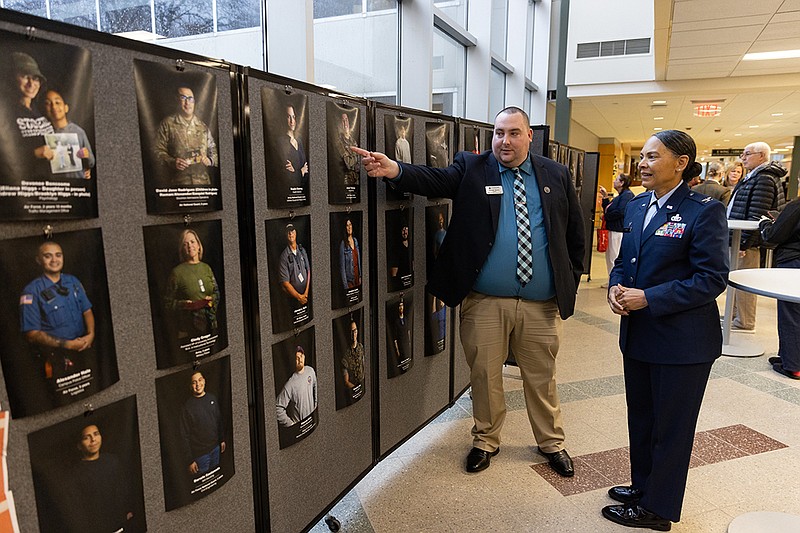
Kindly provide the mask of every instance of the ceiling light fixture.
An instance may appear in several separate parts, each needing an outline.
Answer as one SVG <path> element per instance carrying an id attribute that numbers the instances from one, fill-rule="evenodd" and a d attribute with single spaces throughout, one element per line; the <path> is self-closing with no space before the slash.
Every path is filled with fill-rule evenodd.
<path id="1" fill-rule="evenodd" d="M 771 116 L 776 117 L 783 116 L 784 114 L 785 113 L 778 112 L 776 113 L 772 113 Z"/>
<path id="2" fill-rule="evenodd" d="M 667 101 L 665 100 L 656 100 L 652 101 L 652 104 L 657 105 L 663 105 L 667 104 Z"/>
<path id="3" fill-rule="evenodd" d="M 658 116 L 660 117 L 655 117 L 652 119 L 657 121 L 660 120 L 664 120 L 664 117 L 662 116 Z"/>
<path id="4" fill-rule="evenodd" d="M 742 59 L 745 61 L 768 60 L 785 59 L 800 58 L 800 49 L 794 49 L 792 50 L 783 50 L 767 52 L 751 53 L 745 54 Z"/>
<path id="5" fill-rule="evenodd" d="M 758 125 L 749 125 L 751 126 L 747 126 L 752 129 L 761 127 Z"/>
<path id="6" fill-rule="evenodd" d="M 652 129 L 655 131 L 661 131 L 664 129 L 660 127 L 656 127 Z"/>

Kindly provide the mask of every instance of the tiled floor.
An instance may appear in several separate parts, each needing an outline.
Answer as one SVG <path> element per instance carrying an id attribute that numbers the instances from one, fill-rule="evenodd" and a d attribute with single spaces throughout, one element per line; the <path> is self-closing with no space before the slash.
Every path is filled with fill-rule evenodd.
<path id="1" fill-rule="evenodd" d="M 626 421 L 621 359 L 617 345 L 618 319 L 608 310 L 601 284 L 606 280 L 603 256 L 595 253 L 592 280 L 581 283 L 576 315 L 565 322 L 558 362 L 558 378 L 568 449 L 575 460 L 577 473 L 571 481 L 556 477 L 538 454 L 524 408 L 521 385 L 516 368 L 507 368 L 505 382 L 508 410 L 501 451 L 486 471 L 472 475 L 464 473 L 463 462 L 471 446 L 471 403 L 467 395 L 382 462 L 331 511 L 347 533 L 444 532 L 490 531 L 505 532 L 601 532 L 632 531 L 602 519 L 600 508 L 613 502 L 605 494 L 609 486 L 628 482 Z M 752 511 L 773 511 L 800 514 L 800 487 L 794 467 L 800 463 L 800 383 L 773 372 L 766 359 L 777 352 L 774 299 L 759 298 L 756 334 L 743 337 L 763 345 L 765 355 L 748 359 L 720 358 L 714 365 L 700 416 L 681 522 L 674 524 L 672 530 L 681 533 L 724 533 L 734 517 Z M 329 531 L 323 522 L 314 527 L 314 533 Z M 724 296 L 720 298 L 720 308 L 724 310 Z"/>

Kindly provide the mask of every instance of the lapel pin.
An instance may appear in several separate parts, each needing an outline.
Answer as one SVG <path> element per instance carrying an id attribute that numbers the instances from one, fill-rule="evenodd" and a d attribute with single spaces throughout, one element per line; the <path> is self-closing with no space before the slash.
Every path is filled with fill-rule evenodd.
<path id="1" fill-rule="evenodd" d="M 671 210 L 672 208 L 673 210 L 673 206 L 668 204 L 667 203 L 666 208 Z"/>
<path id="2" fill-rule="evenodd" d="M 682 217 L 678 214 L 675 215 L 671 217 L 671 221 L 676 222 L 680 222 L 682 219 Z"/>

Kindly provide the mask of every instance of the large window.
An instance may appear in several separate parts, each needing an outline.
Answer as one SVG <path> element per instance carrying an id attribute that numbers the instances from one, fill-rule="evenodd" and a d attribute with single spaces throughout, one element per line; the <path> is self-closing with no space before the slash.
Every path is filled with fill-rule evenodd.
<path id="1" fill-rule="evenodd" d="M 114 1 L 105 1 L 100 3 L 100 25 L 103 30 L 110 33 L 117 33 L 137 31 L 153 32 L 153 17 L 151 17 L 151 5 L 150 0 L 116 0 Z"/>
<path id="2" fill-rule="evenodd" d="M 155 16 L 155 28 L 158 35 L 169 38 L 209 33 L 213 32 L 213 13 L 211 0 L 154 0 Z"/>
<path id="3" fill-rule="evenodd" d="M 526 33 L 526 44 L 525 67 L 525 78 L 532 80 L 533 78 L 533 66 L 534 33 L 535 9 L 535 5 L 532 1 L 528 6 L 527 12 Z"/>
<path id="4" fill-rule="evenodd" d="M 495 115 L 505 107 L 506 74 L 497 68 L 493 66 L 491 68 L 489 98 L 489 116 L 493 118 Z"/>
<path id="5" fill-rule="evenodd" d="M 50 17 L 55 20 L 66 22 L 75 25 L 93 29 L 97 29 L 96 5 L 94 0 L 50 0 Z"/>
<path id="6" fill-rule="evenodd" d="M 313 40 L 314 44 L 314 83 L 359 96 L 379 98 L 383 101 L 395 101 L 397 89 L 398 41 L 398 6 L 396 0 L 314 0 Z M 344 16 L 340 12 L 345 5 L 357 11 Z M 321 17 L 316 14 L 331 13 Z"/>
<path id="7" fill-rule="evenodd" d="M 506 60 L 507 42 L 508 0 L 492 0 L 491 29 L 491 49 L 492 54 Z"/>
<path id="8" fill-rule="evenodd" d="M 438 28 L 434 28 L 433 37 L 433 56 L 432 60 L 433 82 L 433 106 L 431 110 L 454 116 L 463 116 L 465 99 L 465 74 L 466 54 L 465 47 L 453 40 Z"/>
<path id="9" fill-rule="evenodd" d="M 468 12 L 468 0 L 433 0 L 433 4 L 454 21 L 464 28 L 467 28 Z M 481 2 L 486 0 L 477 0 Z"/>

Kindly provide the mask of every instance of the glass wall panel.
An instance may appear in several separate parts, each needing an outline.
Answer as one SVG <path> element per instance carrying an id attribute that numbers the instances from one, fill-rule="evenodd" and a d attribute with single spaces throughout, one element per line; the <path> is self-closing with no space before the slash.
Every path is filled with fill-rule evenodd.
<path id="1" fill-rule="evenodd" d="M 508 0 L 492 0 L 491 31 L 490 48 L 492 53 L 503 59 L 506 59 L 507 23 L 508 13 Z"/>
<path id="2" fill-rule="evenodd" d="M 372 97 L 389 97 L 397 94 L 398 46 L 398 11 L 396 2 L 388 9 L 371 12 L 361 12 L 368 5 L 360 1 L 328 0 L 314 0 L 314 83 L 359 96 Z M 341 9 L 347 6 L 357 9 L 355 16 L 335 16 L 333 8 Z M 320 18 L 316 13 L 330 13 Z"/>
<path id="3" fill-rule="evenodd" d="M 47 10 L 45 0 L 6 0 L 3 4 L 4 8 L 47 18 Z"/>
<path id="4" fill-rule="evenodd" d="M 433 110 L 452 116 L 463 116 L 465 100 L 465 74 L 466 50 L 464 46 L 453 40 L 437 28 L 434 28 L 433 37 L 433 56 L 432 60 L 434 104 Z"/>
<path id="5" fill-rule="evenodd" d="M 211 0 L 154 0 L 156 34 L 166 38 L 201 34 L 213 32 L 213 13 Z"/>
<path id="6" fill-rule="evenodd" d="M 112 33 L 118 33 L 136 31 L 152 31 L 152 22 L 150 0 L 102 0 L 100 3 L 100 29 L 105 32 Z"/>
<path id="7" fill-rule="evenodd" d="M 532 2 L 528 6 L 526 29 L 526 47 L 525 70 L 525 76 L 529 79 L 533 80 L 533 58 L 534 36 L 534 28 L 535 6 Z"/>
<path id="8" fill-rule="evenodd" d="M 440 9 L 445 14 L 466 29 L 467 27 L 468 0 L 434 0 L 434 5 Z M 481 2 L 486 0 L 477 0 Z"/>
<path id="9" fill-rule="evenodd" d="M 260 7 L 261 3 L 259 0 L 217 0 L 217 31 L 226 31 L 244 28 L 261 27 L 261 22 Z"/>
<path id="10" fill-rule="evenodd" d="M 490 77 L 489 106 L 489 116 L 492 121 L 496 114 L 505 107 L 505 88 L 506 78 L 505 73 L 494 67 L 492 67 Z"/>
<path id="11" fill-rule="evenodd" d="M 314 0 L 313 5 L 314 19 L 347 15 L 358 14 L 362 12 L 362 0 Z"/>
<path id="12" fill-rule="evenodd" d="M 61 21 L 78 26 L 94 29 L 97 29 L 96 5 L 94 0 L 51 0 L 51 11 L 50 15 L 51 19 Z"/>

